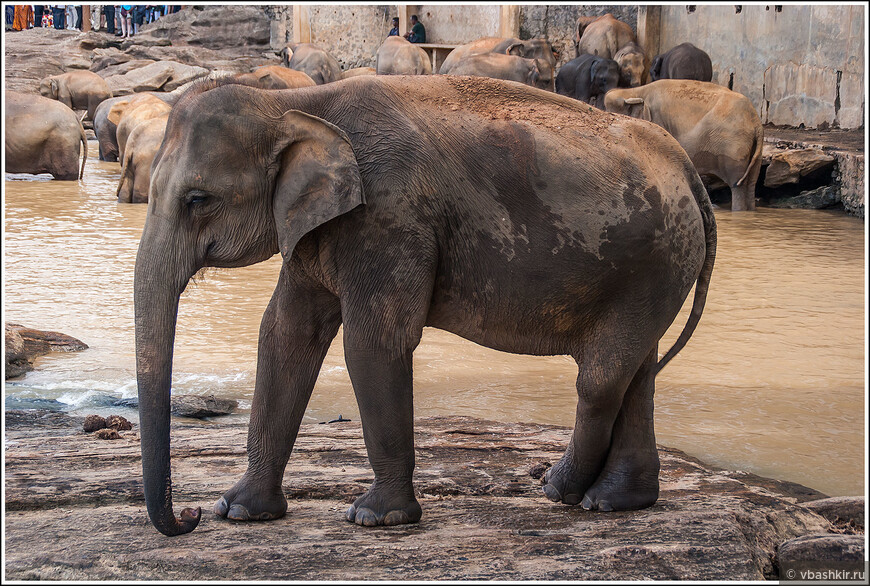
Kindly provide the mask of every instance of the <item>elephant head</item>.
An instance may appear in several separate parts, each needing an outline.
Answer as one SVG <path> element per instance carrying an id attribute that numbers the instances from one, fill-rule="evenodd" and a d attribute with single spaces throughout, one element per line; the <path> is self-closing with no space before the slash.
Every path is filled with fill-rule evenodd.
<path id="1" fill-rule="evenodd" d="M 40 81 L 40 93 L 42 96 L 54 99 L 58 99 L 59 91 L 59 85 L 58 80 L 52 77 L 48 77 Z"/>
<path id="2" fill-rule="evenodd" d="M 603 95 L 618 86 L 620 77 L 619 67 L 616 61 L 610 59 L 596 58 L 590 66 L 590 90 L 593 95 Z"/>
<path id="3" fill-rule="evenodd" d="M 288 260 L 300 238 L 320 225 L 364 203 L 359 169 L 350 141 L 342 130 L 330 123 L 279 103 L 276 94 L 219 79 L 196 83 L 170 112 L 162 145 L 153 162 L 148 210 L 135 266 L 134 291 L 136 351 L 144 489 L 148 513 L 156 529 L 169 536 L 191 532 L 199 522 L 200 510 L 185 509 L 177 519 L 172 508 L 169 447 L 170 391 L 174 339 L 179 297 L 193 275 L 203 267 L 240 267 L 262 261 L 279 252 Z"/>
<path id="4" fill-rule="evenodd" d="M 648 107 L 645 103 L 644 98 L 636 96 L 625 96 L 623 90 L 612 90 L 605 95 L 604 104 L 606 111 L 625 115 L 646 120 L 651 120 L 651 115 Z"/>
<path id="5" fill-rule="evenodd" d="M 635 43 L 629 43 L 615 54 L 613 58 L 618 64 L 620 75 L 620 87 L 637 87 L 642 85 L 647 62 L 646 56 L 642 49 Z"/>
<path id="6" fill-rule="evenodd" d="M 547 90 L 554 91 L 554 87 L 555 81 L 553 73 L 553 68 L 545 59 L 536 59 L 531 60 L 533 64 L 530 68 L 526 84 L 539 88 Z"/>

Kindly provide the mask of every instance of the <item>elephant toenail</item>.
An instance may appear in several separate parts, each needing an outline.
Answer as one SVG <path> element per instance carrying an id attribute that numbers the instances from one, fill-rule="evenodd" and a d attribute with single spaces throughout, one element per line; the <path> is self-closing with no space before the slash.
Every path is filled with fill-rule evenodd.
<path id="1" fill-rule="evenodd" d="M 564 504 L 573 506 L 578 504 L 581 500 L 580 495 L 574 494 L 569 494 L 562 498 L 562 501 Z"/>
<path id="2" fill-rule="evenodd" d="M 598 503 L 598 508 L 600 511 L 607 512 L 611 512 L 614 510 L 612 506 L 608 501 L 604 500 L 603 500 Z"/>
<path id="3" fill-rule="evenodd" d="M 377 518 L 373 511 L 366 508 L 362 508 L 357 511 L 355 518 L 355 523 L 362 526 L 373 527 L 378 525 Z"/>
<path id="4" fill-rule="evenodd" d="M 561 495 L 557 489 L 551 484 L 547 484 L 543 486 L 543 491 L 549 500 L 556 502 L 561 502 Z"/>
<path id="5" fill-rule="evenodd" d="M 228 504 L 225 498 L 221 497 L 214 505 L 213 510 L 215 514 L 222 517 L 226 517 L 228 510 Z"/>
<path id="6" fill-rule="evenodd" d="M 409 523 L 409 519 L 407 514 L 403 511 L 399 510 L 395 510 L 388 512 L 384 518 L 383 524 L 389 526 Z"/>
<path id="7" fill-rule="evenodd" d="M 589 496 L 584 496 L 584 497 L 581 503 L 581 507 L 586 510 L 593 510 L 594 508 L 594 504 L 592 500 Z"/>
<path id="8" fill-rule="evenodd" d="M 354 505 L 351 505 L 347 511 L 346 514 L 346 520 L 350 522 L 355 522 L 356 514 L 356 509 Z"/>
<path id="9" fill-rule="evenodd" d="M 240 521 L 247 521 L 251 519 L 251 517 L 247 509 L 243 505 L 237 504 L 233 504 L 229 509 L 227 516 L 228 519 Z"/>

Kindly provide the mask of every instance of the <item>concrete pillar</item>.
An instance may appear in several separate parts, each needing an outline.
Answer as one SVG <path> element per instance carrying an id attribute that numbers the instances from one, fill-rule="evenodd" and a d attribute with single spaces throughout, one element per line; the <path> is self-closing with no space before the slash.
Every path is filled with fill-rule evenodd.
<path id="1" fill-rule="evenodd" d="M 398 5 L 399 29 L 399 35 L 403 37 L 408 32 L 409 28 L 409 20 L 411 12 L 412 6 L 404 5 Z"/>
<path id="2" fill-rule="evenodd" d="M 638 7 L 637 26 L 637 34 L 638 42 L 650 60 L 657 55 L 661 53 L 661 27 L 662 5 L 642 5 Z"/>
<path id="3" fill-rule="evenodd" d="M 293 5 L 293 42 L 298 43 L 311 43 L 311 32 L 309 20 L 309 13 L 307 5 Z"/>
<path id="4" fill-rule="evenodd" d="M 82 19 L 81 28 L 82 32 L 89 32 L 91 29 L 91 10 L 90 5 L 82 5 Z"/>
<path id="5" fill-rule="evenodd" d="M 519 38 L 520 28 L 520 6 L 514 5 L 500 5 L 500 14 L 499 37 L 511 38 L 512 37 Z"/>

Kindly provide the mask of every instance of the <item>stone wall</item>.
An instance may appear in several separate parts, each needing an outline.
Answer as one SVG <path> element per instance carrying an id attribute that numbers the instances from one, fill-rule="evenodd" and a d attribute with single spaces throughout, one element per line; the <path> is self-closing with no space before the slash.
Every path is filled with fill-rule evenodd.
<path id="1" fill-rule="evenodd" d="M 840 127 L 857 128 L 864 125 L 864 15 L 865 7 L 861 5 L 767 5 L 669 5 L 661 7 L 660 42 L 659 51 L 665 51 L 682 42 L 691 42 L 708 53 L 713 61 L 714 82 L 727 86 L 747 96 L 755 106 L 764 123 L 812 128 Z"/>
<path id="2" fill-rule="evenodd" d="M 409 6 L 409 15 L 417 14 L 421 23 L 426 27 L 427 43 L 460 44 L 467 43 L 478 38 L 489 36 L 499 36 L 500 16 L 500 5 L 495 3 L 483 5 L 448 6 L 442 5 L 427 5 Z"/>

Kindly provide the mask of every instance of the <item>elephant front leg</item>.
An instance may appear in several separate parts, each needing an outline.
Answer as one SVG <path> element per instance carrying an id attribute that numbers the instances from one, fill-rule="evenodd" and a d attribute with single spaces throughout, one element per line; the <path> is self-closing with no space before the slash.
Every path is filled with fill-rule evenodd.
<path id="1" fill-rule="evenodd" d="M 249 464 L 244 476 L 214 505 L 214 512 L 219 516 L 241 521 L 274 519 L 285 515 L 287 504 L 282 487 L 283 475 L 322 362 L 341 322 L 340 304 L 337 298 L 318 286 L 291 272 L 285 265 L 282 269 L 278 285 L 263 318 L 260 330 L 257 375 L 247 445 Z"/>
<path id="2" fill-rule="evenodd" d="M 374 472 L 374 481 L 368 491 L 356 500 L 346 513 L 347 520 L 363 526 L 392 525 L 418 522 L 423 512 L 414 495 L 412 477 L 415 464 L 413 430 L 412 350 L 399 351 L 345 347 L 346 361 L 360 410 L 367 453 Z"/>

